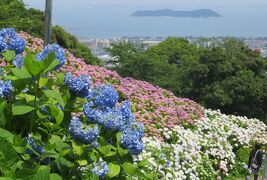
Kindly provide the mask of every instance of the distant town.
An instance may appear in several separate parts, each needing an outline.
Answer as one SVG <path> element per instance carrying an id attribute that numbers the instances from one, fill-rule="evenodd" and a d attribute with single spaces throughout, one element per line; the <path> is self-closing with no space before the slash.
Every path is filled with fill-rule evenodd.
<path id="1" fill-rule="evenodd" d="M 137 44 L 144 44 L 146 48 L 147 47 L 153 46 L 158 44 L 166 39 L 165 37 L 151 37 L 147 36 L 141 37 L 130 37 L 124 36 L 126 37 L 120 37 L 106 38 L 102 39 L 98 38 L 87 39 L 81 38 L 79 40 L 86 45 L 91 49 L 93 54 L 99 58 L 105 63 L 107 67 L 112 66 L 113 62 L 117 61 L 111 57 L 110 56 L 105 50 L 106 48 L 110 48 L 114 43 L 119 43 L 123 42 Z M 267 37 L 263 38 L 259 38 L 236 38 L 244 41 L 246 45 L 250 48 L 261 52 L 262 56 L 267 57 Z M 187 40 L 192 43 L 198 45 L 196 46 L 209 47 L 213 47 L 217 45 L 215 44 L 221 43 L 225 37 L 208 38 L 196 37 L 186 37 Z"/>

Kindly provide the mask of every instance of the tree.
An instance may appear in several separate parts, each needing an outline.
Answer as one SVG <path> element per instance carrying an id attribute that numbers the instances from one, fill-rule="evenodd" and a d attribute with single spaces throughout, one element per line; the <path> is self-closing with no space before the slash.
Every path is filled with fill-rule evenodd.
<path id="1" fill-rule="evenodd" d="M 223 113 L 241 115 L 245 115 L 249 117 L 255 117 L 265 121 L 267 112 L 266 103 L 267 105 L 267 78 L 266 74 L 267 70 L 267 63 L 266 58 L 261 57 L 259 53 L 248 48 L 243 41 L 230 38 L 226 38 L 221 42 L 211 47 L 199 46 L 189 43 L 187 40 L 179 38 L 168 38 L 160 44 L 147 49 L 142 46 L 124 43 L 114 45 L 108 50 L 112 56 L 118 59 L 119 65 L 115 68 L 121 76 L 129 76 L 138 79 L 147 81 L 172 91 L 176 96 L 190 98 L 200 103 L 208 108 L 217 109 L 221 109 Z"/>

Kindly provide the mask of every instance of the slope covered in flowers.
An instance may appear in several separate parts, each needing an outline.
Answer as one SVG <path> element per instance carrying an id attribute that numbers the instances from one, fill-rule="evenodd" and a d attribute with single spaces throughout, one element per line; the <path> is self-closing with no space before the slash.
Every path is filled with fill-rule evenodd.
<path id="1" fill-rule="evenodd" d="M 140 155 L 135 157 L 136 163 L 146 159 L 149 161 L 150 165 L 147 171 L 158 173 L 166 179 L 189 179 L 193 180 L 204 179 L 214 179 L 227 176 L 241 174 L 243 177 L 248 171 L 244 167 L 248 157 L 250 149 L 255 142 L 263 144 L 267 143 L 267 128 L 265 124 L 256 119 L 249 119 L 245 117 L 240 117 L 222 114 L 218 111 L 206 110 L 196 103 L 188 99 L 175 97 L 172 93 L 161 88 L 152 85 L 146 82 L 135 80 L 131 78 L 122 78 L 116 72 L 110 71 L 104 68 L 85 64 L 81 59 L 76 58 L 71 54 L 67 52 L 67 65 L 64 65 L 60 70 L 66 72 L 70 72 L 77 76 L 85 74 L 90 75 L 93 81 L 93 86 L 105 83 L 112 84 L 119 91 L 121 100 L 127 99 L 131 101 L 131 105 L 136 119 L 144 124 L 146 128 L 146 137 L 143 139 L 145 144 L 145 149 Z M 32 37 L 24 33 L 19 33 L 27 41 L 28 48 L 34 51 L 40 51 L 43 47 L 43 41 Z"/>
<path id="2" fill-rule="evenodd" d="M 83 60 L 75 57 L 67 51 L 67 64 L 60 70 L 70 72 L 78 76 L 85 74 L 90 75 L 95 85 L 98 85 L 104 83 L 109 83 L 114 85 L 119 92 L 122 99 L 127 99 L 131 101 L 132 109 L 137 120 L 143 123 L 146 127 L 147 135 L 152 135 L 161 138 L 160 128 L 166 128 L 170 129 L 179 124 L 192 124 L 204 117 L 204 109 L 196 103 L 186 98 L 178 98 L 171 92 L 143 81 L 135 80 L 131 78 L 121 78 L 116 72 L 108 70 L 102 67 L 94 66 L 85 64 Z M 34 38 L 25 33 L 19 33 L 27 42 L 28 48 L 35 50 L 41 50 L 43 47 L 43 41 L 40 39 Z"/>
<path id="3" fill-rule="evenodd" d="M 244 166 L 247 162 L 248 154 L 253 141 L 263 144 L 267 143 L 267 138 L 266 125 L 258 120 L 256 119 L 249 119 L 245 117 L 229 116 L 220 113 L 219 111 L 205 110 L 206 117 L 205 121 L 199 121 L 195 123 L 193 128 L 189 129 L 180 126 L 176 126 L 171 130 L 165 129 L 161 129 L 164 137 L 164 143 L 152 137 L 147 137 L 144 139 L 146 146 L 145 150 L 138 158 L 139 161 L 147 158 L 152 165 L 151 171 L 159 172 L 167 179 L 188 179 L 192 180 L 201 179 L 215 179 L 219 176 L 227 176 L 236 171 L 242 171 L 246 173 Z"/>

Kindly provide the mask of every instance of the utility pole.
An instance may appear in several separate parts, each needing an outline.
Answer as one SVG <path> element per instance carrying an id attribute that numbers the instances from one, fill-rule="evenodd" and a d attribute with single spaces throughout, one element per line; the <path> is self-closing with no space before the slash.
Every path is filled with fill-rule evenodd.
<path id="1" fill-rule="evenodd" d="M 53 0 L 46 0 L 45 15 L 45 39 L 44 37 L 45 41 L 44 40 L 45 44 L 46 45 L 51 43 L 52 26 L 52 6 Z"/>

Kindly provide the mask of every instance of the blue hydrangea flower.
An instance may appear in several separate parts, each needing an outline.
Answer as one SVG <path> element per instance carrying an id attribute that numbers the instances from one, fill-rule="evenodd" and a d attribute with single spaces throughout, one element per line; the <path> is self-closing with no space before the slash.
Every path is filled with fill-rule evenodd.
<path id="1" fill-rule="evenodd" d="M 98 162 L 93 164 L 94 165 L 94 169 L 93 167 L 92 172 L 93 172 L 98 175 L 98 176 L 100 179 L 104 179 L 107 175 L 109 170 L 107 162 L 103 161 L 101 157 Z"/>
<path id="2" fill-rule="evenodd" d="M 132 122 L 131 124 L 126 127 L 123 131 L 121 139 L 121 143 L 123 147 L 127 148 L 129 150 L 130 154 L 136 155 L 140 154 L 143 150 L 144 148 L 144 144 L 142 140 L 142 139 L 144 135 L 144 125 L 138 122 Z"/>
<path id="3" fill-rule="evenodd" d="M 56 106 L 59 110 L 63 111 L 63 107 L 58 103 L 57 102 Z"/>
<path id="4" fill-rule="evenodd" d="M 38 145 L 32 137 L 30 134 L 29 137 L 27 139 L 27 143 L 31 146 L 32 150 L 30 149 L 26 149 L 26 153 L 30 155 L 32 159 L 36 161 L 46 165 L 50 163 L 50 159 L 51 158 L 47 157 L 43 159 L 40 159 L 40 156 L 44 155 L 46 151 L 45 150 L 41 145 Z"/>
<path id="5" fill-rule="evenodd" d="M 90 123 L 96 123 L 102 126 L 106 129 L 107 129 L 115 131 L 119 130 L 122 131 L 127 128 L 132 128 L 131 124 L 132 125 L 134 126 L 136 124 L 141 130 L 143 126 L 140 124 L 135 123 L 134 118 L 134 116 L 131 111 L 129 102 L 126 102 L 121 106 L 110 108 L 111 107 L 99 108 L 94 108 L 93 104 L 94 103 L 90 102 L 88 103 L 83 105 L 83 111 L 89 122 Z"/>
<path id="6" fill-rule="evenodd" d="M 131 111 L 131 105 L 129 101 L 125 101 L 119 108 L 119 109 L 121 112 L 124 120 L 128 122 L 129 123 L 134 121 L 134 116 L 132 112 Z"/>
<path id="7" fill-rule="evenodd" d="M 91 143 L 91 146 L 95 148 L 98 148 L 99 146 L 99 145 L 98 141 L 93 141 L 95 142 Z"/>
<path id="8" fill-rule="evenodd" d="M 91 90 L 87 97 L 88 101 L 94 100 L 95 106 L 100 107 L 115 107 L 116 103 L 118 102 L 118 98 L 119 98 L 118 94 L 114 87 L 111 85 L 99 85 L 101 86 L 97 86 L 93 91 L 93 93 Z"/>
<path id="9" fill-rule="evenodd" d="M 138 122 L 135 122 L 135 121 L 131 123 L 125 126 L 126 127 L 122 130 L 127 133 L 127 132 L 131 132 L 135 133 L 138 138 L 141 139 L 144 135 L 144 131 L 145 129 L 143 124 Z"/>
<path id="10" fill-rule="evenodd" d="M 7 47 L 7 45 L 4 38 L 0 36 L 0 51 L 1 53 L 6 51 Z"/>
<path id="11" fill-rule="evenodd" d="M 138 131 L 124 131 L 121 138 L 121 143 L 123 147 L 127 148 L 132 155 L 137 155 L 141 153 L 142 152 L 144 148 L 144 144 L 141 138 L 140 137 L 140 133 L 139 135 Z"/>
<path id="12" fill-rule="evenodd" d="M 17 66 L 15 67 L 17 68 L 21 68 L 23 66 L 24 60 L 22 56 L 20 55 L 16 55 L 16 56 L 13 61 L 13 65 Z"/>
<path id="13" fill-rule="evenodd" d="M 43 106 L 40 108 L 40 112 L 44 114 L 45 115 L 49 115 L 50 113 L 49 108 L 47 106 Z"/>
<path id="14" fill-rule="evenodd" d="M 88 95 L 88 91 L 91 84 L 92 83 L 91 78 L 90 76 L 84 75 L 79 76 L 81 77 L 76 77 L 71 74 L 72 73 L 67 73 L 65 76 L 64 81 L 65 85 L 69 87 L 68 88 L 78 96 L 84 98 L 82 97 L 86 97 Z"/>
<path id="15" fill-rule="evenodd" d="M 36 144 L 36 143 L 32 137 L 30 136 L 27 140 L 27 142 L 31 147 L 34 151 L 41 155 L 43 155 L 45 153 L 45 149 L 41 146 Z"/>
<path id="16" fill-rule="evenodd" d="M 99 135 L 99 130 L 97 126 L 95 126 L 91 128 L 90 127 L 83 124 L 77 117 L 73 117 L 69 126 L 69 131 L 72 136 L 78 141 L 82 142 L 86 144 L 90 144 L 94 142 L 98 139 Z"/>
<path id="17" fill-rule="evenodd" d="M 118 108 L 108 108 L 110 107 L 99 109 L 101 108 L 91 108 L 93 107 L 89 104 L 85 104 L 83 107 L 83 111 L 89 122 L 90 123 L 96 123 L 102 126 L 106 129 L 114 131 L 123 130 L 127 123 L 123 118 L 123 116 L 121 112 Z"/>
<path id="18" fill-rule="evenodd" d="M 26 46 L 26 43 L 24 39 L 16 35 L 13 38 L 12 37 L 8 43 L 8 48 L 9 50 L 13 50 L 17 53 L 15 54 L 21 54 L 24 50 Z"/>
<path id="19" fill-rule="evenodd" d="M 93 108 L 93 104 L 94 103 L 90 102 L 83 105 L 83 110 L 84 114 L 87 118 L 89 123 L 97 123 L 97 118 L 101 116 L 102 112 L 100 109 Z"/>
<path id="20" fill-rule="evenodd" d="M 5 28 L 1 30 L 0 31 L 0 36 L 5 38 L 9 38 L 9 39 L 14 37 L 15 35 L 16 37 L 16 32 L 14 28 Z"/>
<path id="21" fill-rule="evenodd" d="M 41 61 L 45 59 L 49 53 L 55 52 L 55 58 L 61 63 L 54 69 L 57 69 L 64 65 L 66 62 L 67 61 L 65 57 L 65 52 L 63 48 L 62 48 L 57 44 L 50 44 L 46 46 L 45 46 L 44 50 L 41 52 L 37 54 L 36 59 L 39 61 Z"/>
<path id="22" fill-rule="evenodd" d="M 1 98 L 8 97 L 9 97 L 13 95 L 14 87 L 12 85 L 11 81 L 9 80 L 5 82 L 4 83 L 1 79 L 0 82 L 0 96 Z"/>
<path id="23" fill-rule="evenodd" d="M 7 29 L 2 29 L 0 32 L 0 52 L 3 52 L 9 49 L 9 50 L 13 50 L 17 53 L 15 54 L 19 54 L 23 52 L 26 46 L 26 44 L 25 40 L 17 35 L 15 29 L 11 28 L 5 28 Z"/>

